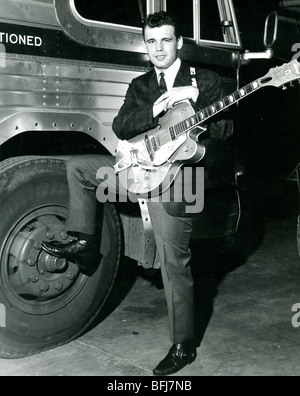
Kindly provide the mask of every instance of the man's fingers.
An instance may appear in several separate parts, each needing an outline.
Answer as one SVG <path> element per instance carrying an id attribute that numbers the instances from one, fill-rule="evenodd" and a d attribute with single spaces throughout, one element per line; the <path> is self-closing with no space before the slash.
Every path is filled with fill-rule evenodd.
<path id="1" fill-rule="evenodd" d="M 155 105 L 161 104 L 161 103 L 165 102 L 166 98 L 164 99 L 159 98 L 154 104 Z"/>
<path id="2" fill-rule="evenodd" d="M 193 91 L 195 87 L 180 87 L 178 88 L 174 88 L 160 96 L 156 102 L 155 101 L 154 105 L 162 104 L 163 103 L 165 111 L 168 109 L 173 108 L 175 104 L 184 100 L 186 100 L 190 99 L 194 96 L 195 92 Z"/>

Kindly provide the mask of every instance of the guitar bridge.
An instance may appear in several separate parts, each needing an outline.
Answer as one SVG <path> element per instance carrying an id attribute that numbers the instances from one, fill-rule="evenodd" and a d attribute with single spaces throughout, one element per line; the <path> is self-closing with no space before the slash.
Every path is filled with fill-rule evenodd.
<path id="1" fill-rule="evenodd" d="M 138 150 L 136 149 L 131 149 L 130 151 L 131 163 L 133 167 L 134 165 L 134 167 L 138 166 Z"/>

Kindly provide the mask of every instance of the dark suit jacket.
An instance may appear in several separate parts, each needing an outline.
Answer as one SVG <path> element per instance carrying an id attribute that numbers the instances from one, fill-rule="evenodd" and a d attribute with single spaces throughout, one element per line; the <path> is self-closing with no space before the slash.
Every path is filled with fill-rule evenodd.
<path id="1" fill-rule="evenodd" d="M 159 117 L 153 118 L 153 104 L 161 95 L 159 89 L 156 73 L 154 69 L 147 73 L 134 79 L 129 86 L 125 98 L 124 103 L 113 123 L 113 129 L 118 138 L 124 140 L 128 140 L 157 126 L 159 122 Z M 196 68 L 197 83 L 200 93 L 196 104 L 190 101 L 196 112 L 204 108 L 224 97 L 225 93 L 222 87 L 220 78 L 218 74 L 212 71 L 206 69 Z M 206 139 L 206 141 L 218 139 L 223 140 L 232 134 L 232 127 L 221 112 L 219 117 L 215 116 L 212 121 L 208 126 L 208 131 L 210 139 Z M 174 87 L 187 86 L 191 85 L 190 67 L 183 61 L 174 83 Z M 166 210 L 171 214 L 177 216 L 185 216 L 185 211 L 186 203 L 181 204 L 173 202 L 165 205 Z"/>
<path id="2" fill-rule="evenodd" d="M 147 73 L 134 79 L 129 86 L 126 95 L 124 103 L 113 123 L 113 130 L 120 139 L 127 140 L 156 127 L 158 124 L 159 117 L 153 118 L 153 103 L 160 97 L 160 93 L 155 70 L 153 69 Z M 217 101 L 225 96 L 224 90 L 221 85 L 220 77 L 216 73 L 206 69 L 197 68 L 197 82 L 200 92 L 197 103 L 191 103 L 195 109 L 197 111 Z M 231 131 L 222 117 L 210 124 L 210 137 L 224 139 L 230 135 Z M 181 66 L 174 83 L 174 87 L 187 86 L 191 85 L 190 68 L 186 63 L 182 62 Z"/>

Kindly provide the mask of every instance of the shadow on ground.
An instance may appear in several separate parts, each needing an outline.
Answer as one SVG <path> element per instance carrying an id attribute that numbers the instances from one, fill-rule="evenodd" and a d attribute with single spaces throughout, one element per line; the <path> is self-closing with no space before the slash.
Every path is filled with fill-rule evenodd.
<path id="1" fill-rule="evenodd" d="M 208 242 L 202 242 L 192 245 L 193 253 L 192 267 L 195 281 L 195 313 L 196 337 L 198 346 L 200 346 L 214 309 L 214 301 L 218 294 L 218 288 L 227 275 L 247 263 L 248 258 L 254 254 L 259 248 L 263 242 L 266 230 L 266 224 L 270 221 L 276 221 L 285 219 L 295 215 L 299 210 L 299 196 L 295 185 L 291 185 L 284 179 L 278 179 L 277 182 L 269 183 L 265 182 L 259 185 L 252 181 L 245 184 L 241 190 L 241 212 L 242 214 L 238 231 L 234 238 L 233 248 L 220 254 L 212 252 L 219 252 Z"/>
<path id="2" fill-rule="evenodd" d="M 247 263 L 248 258 L 256 252 L 263 242 L 266 228 L 266 222 L 285 218 L 298 211 L 298 204 L 299 198 L 295 186 L 291 186 L 284 180 L 280 180 L 275 184 L 248 182 L 241 187 L 241 210 L 242 214 L 238 231 L 231 242 L 231 248 L 225 251 L 220 248 L 220 241 L 193 241 L 191 245 L 193 259 L 191 264 L 195 282 L 195 319 L 197 344 L 200 345 L 214 311 L 214 302 L 218 294 L 219 287 L 228 274 Z M 121 263 L 120 270 L 114 287 L 100 315 L 93 324 L 92 328 L 96 326 L 111 314 L 122 302 L 126 297 L 139 277 L 147 280 L 150 284 L 158 289 L 163 289 L 163 285 L 160 270 L 148 270 L 137 266 L 136 262 L 125 258 L 125 262 Z"/>

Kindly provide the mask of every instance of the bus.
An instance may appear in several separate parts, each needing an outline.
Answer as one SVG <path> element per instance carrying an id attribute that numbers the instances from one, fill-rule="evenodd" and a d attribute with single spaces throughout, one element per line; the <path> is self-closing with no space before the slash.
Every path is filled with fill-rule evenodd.
<path id="1" fill-rule="evenodd" d="M 101 153 L 116 156 L 118 140 L 112 130 L 112 122 L 123 102 L 128 85 L 132 79 L 146 72 L 150 66 L 142 36 L 142 22 L 148 14 L 162 10 L 172 13 L 184 24 L 184 43 L 180 57 L 194 66 L 207 67 L 219 73 L 228 94 L 238 89 L 238 77 L 241 67 L 250 63 L 251 59 L 271 59 L 273 55 L 272 45 L 266 45 L 262 51 L 251 53 L 243 47 L 233 0 L 0 0 L 0 294 L 0 358 L 19 358 L 62 345 L 80 336 L 103 311 L 115 284 L 121 266 L 129 259 L 146 269 L 159 268 L 153 235 L 146 202 L 120 204 L 108 202 L 104 204 L 103 221 L 98 225 L 101 236 L 101 262 L 92 277 L 84 275 L 75 264 L 49 256 L 41 248 L 42 240 L 68 242 L 69 237 L 64 228 L 68 207 L 68 187 L 66 175 L 66 162 L 72 155 Z M 221 249 L 230 247 L 234 242 L 241 215 L 241 207 L 238 178 L 241 171 L 236 167 L 234 140 L 225 146 L 216 141 L 208 142 L 207 154 L 202 161 L 205 172 L 205 208 L 195 219 L 193 241 L 215 241 Z M 269 14 L 266 24 L 273 24 L 274 16 Z M 238 110 L 234 105 L 233 118 Z"/>

